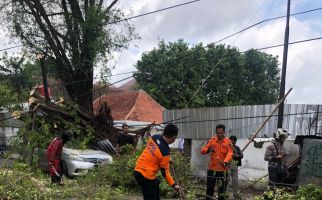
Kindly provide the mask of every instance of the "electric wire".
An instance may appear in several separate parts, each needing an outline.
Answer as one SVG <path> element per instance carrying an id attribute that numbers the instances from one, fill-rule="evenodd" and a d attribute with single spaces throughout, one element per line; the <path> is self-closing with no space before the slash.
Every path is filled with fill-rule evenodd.
<path id="1" fill-rule="evenodd" d="M 133 19 L 140 17 L 141 17 L 152 14 L 160 12 L 171 9 L 182 6 L 194 3 L 201 1 L 202 0 L 194 0 L 192 1 L 191 1 L 179 4 L 172 6 L 171 6 L 164 8 L 149 12 L 134 16 L 130 17 L 115 21 L 108 23 L 109 24 L 113 24 Z"/>

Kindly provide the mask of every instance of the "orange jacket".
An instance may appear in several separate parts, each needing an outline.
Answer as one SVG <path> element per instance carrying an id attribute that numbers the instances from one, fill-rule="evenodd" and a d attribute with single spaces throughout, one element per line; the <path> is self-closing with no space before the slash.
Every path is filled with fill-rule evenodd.
<path id="1" fill-rule="evenodd" d="M 175 183 L 170 173 L 170 163 L 169 165 L 170 157 L 170 149 L 168 145 L 164 140 L 161 135 L 153 135 L 149 140 L 144 150 L 138 159 L 134 170 L 140 173 L 147 179 L 151 180 L 156 179 L 156 174 L 161 168 L 161 172 L 163 176 L 166 180 L 169 185 L 174 186 Z"/>
<path id="2" fill-rule="evenodd" d="M 208 142 L 201 150 L 201 154 L 205 154 L 208 153 L 208 149 L 211 147 L 213 148 L 213 152 L 211 152 L 210 160 L 208 168 L 209 170 L 220 171 L 226 171 L 228 170 L 224 165 L 225 162 L 229 162 L 232 160 L 233 154 L 233 150 L 231 144 L 232 146 L 230 139 L 226 138 L 222 140 L 218 140 L 217 137 L 212 137 Z"/>

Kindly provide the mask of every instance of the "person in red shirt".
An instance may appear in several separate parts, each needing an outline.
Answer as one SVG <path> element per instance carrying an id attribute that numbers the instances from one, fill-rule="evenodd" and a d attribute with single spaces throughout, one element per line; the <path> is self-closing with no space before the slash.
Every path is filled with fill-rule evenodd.
<path id="1" fill-rule="evenodd" d="M 72 132 L 68 130 L 58 137 L 56 137 L 52 140 L 47 149 L 46 155 L 47 159 L 52 183 L 56 183 L 61 184 L 62 171 L 61 170 L 61 156 L 64 144 L 70 140 L 72 136 Z"/>
<path id="2" fill-rule="evenodd" d="M 155 177 L 160 169 L 162 176 L 166 179 L 167 183 L 171 186 L 178 192 L 180 192 L 180 188 L 178 184 L 176 184 L 172 177 L 170 173 L 170 149 L 168 145 L 174 142 L 178 134 L 178 129 L 174 124 L 169 124 L 165 127 L 162 135 L 157 134 L 150 137 L 146 146 L 144 150 L 137 160 L 136 165 L 134 171 L 134 177 L 138 184 L 141 186 L 144 200 L 159 200 L 159 180 Z"/>
<path id="3" fill-rule="evenodd" d="M 223 200 L 227 199 L 225 194 L 227 183 L 227 174 L 229 163 L 233 157 L 233 152 L 231 140 L 225 137 L 225 126 L 221 124 L 216 126 L 216 137 L 212 137 L 208 142 L 201 150 L 201 154 L 205 154 L 210 153 L 210 161 L 208 166 L 207 177 L 207 183 L 206 200 L 213 199 L 214 189 L 217 182 L 218 192 L 218 200 Z"/>

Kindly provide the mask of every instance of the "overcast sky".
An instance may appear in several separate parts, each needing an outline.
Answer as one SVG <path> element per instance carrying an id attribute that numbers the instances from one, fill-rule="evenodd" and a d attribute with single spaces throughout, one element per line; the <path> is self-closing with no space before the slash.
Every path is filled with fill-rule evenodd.
<path id="1" fill-rule="evenodd" d="M 198 2 L 169 10 L 131 20 L 141 38 L 142 39 L 133 42 L 129 49 L 116 54 L 116 59 L 109 64 L 116 67 L 112 70 L 112 74 L 122 73 L 136 70 L 133 65 L 140 59 L 143 52 L 148 51 L 156 47 L 160 39 L 173 42 L 181 38 L 193 45 L 200 41 L 206 44 L 216 41 L 245 27 L 262 20 L 286 14 L 286 0 L 202 0 Z M 294 89 L 287 99 L 287 103 L 313 104 L 322 104 L 322 86 L 321 82 L 322 76 L 322 58 L 321 54 L 322 50 L 322 39 L 316 41 L 291 45 L 289 47 L 286 81 L 286 92 L 291 86 Z M 285 23 L 285 18 L 262 24 L 222 42 L 228 45 L 234 46 L 244 51 L 250 48 L 259 48 L 283 43 L 284 39 Z M 318 37 L 322 37 L 322 10 L 302 15 L 291 17 L 290 24 L 290 42 L 295 41 Z M 186 2 L 189 0 L 140 0 L 136 1 L 130 0 L 120 0 L 117 6 L 121 8 L 130 16 L 136 15 Z M 322 7 L 322 0 L 292 0 L 291 7 L 291 13 Z M 283 47 L 277 48 L 264 51 L 277 56 L 282 64 Z M 110 81 L 115 82 L 130 75 L 128 74 L 121 76 L 115 76 Z"/>
<path id="2" fill-rule="evenodd" d="M 173 42 L 181 38 L 193 45 L 199 42 L 206 44 L 216 41 L 243 28 L 262 20 L 286 14 L 286 4 L 287 0 L 202 0 L 194 3 L 134 19 L 130 21 L 135 27 L 141 39 L 132 42 L 130 48 L 119 53 L 115 53 L 115 59 L 108 64 L 112 68 L 112 74 L 124 73 L 136 70 L 134 66 L 136 62 L 140 59 L 143 52 L 149 51 L 157 46 L 158 42 L 163 39 L 167 42 Z M 321 82 L 322 74 L 322 40 L 316 40 L 316 41 L 292 45 L 289 46 L 288 62 L 286 80 L 286 91 L 293 86 L 293 90 L 287 99 L 287 103 L 315 104 L 322 104 L 322 86 Z M 228 45 L 234 46 L 243 51 L 253 48 L 259 48 L 283 43 L 285 27 L 285 18 L 264 23 L 222 42 Z M 318 37 L 322 37 L 322 10 L 318 11 L 291 17 L 290 24 L 290 42 L 295 41 Z M 127 17 L 137 15 L 190 1 L 188 0 L 119 0 L 117 7 L 121 8 L 125 12 Z M 322 0 L 292 0 L 291 9 L 291 13 L 299 12 L 316 8 L 322 7 Z M 268 53 L 279 56 L 280 63 L 282 63 L 283 47 L 266 50 L 264 51 Z M 9 44 L 6 35 L 0 34 L 0 43 L 3 48 L 12 46 L 15 44 Z M 132 74 L 127 74 L 120 76 L 112 76 L 111 81 L 112 83 L 127 77 Z"/>

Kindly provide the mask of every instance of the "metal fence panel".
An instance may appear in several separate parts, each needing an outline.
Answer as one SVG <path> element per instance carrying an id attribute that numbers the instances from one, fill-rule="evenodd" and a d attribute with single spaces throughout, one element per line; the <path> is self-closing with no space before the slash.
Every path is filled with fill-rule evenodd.
<path id="1" fill-rule="evenodd" d="M 219 124 L 224 124 L 226 127 L 227 135 L 235 135 L 239 138 L 249 138 L 273 110 L 275 106 L 273 105 L 255 105 L 251 106 L 242 106 L 220 107 L 196 108 L 169 110 L 165 110 L 163 114 L 163 121 L 169 121 L 188 116 L 190 117 L 173 122 L 178 126 L 180 131 L 178 137 L 190 139 L 207 139 L 215 135 L 215 127 Z M 303 135 L 314 134 L 317 132 L 321 132 L 322 116 L 318 112 L 319 105 L 291 104 L 285 104 L 284 109 L 284 113 L 283 128 L 287 129 L 292 134 L 291 138 L 295 138 L 296 135 Z M 277 126 L 277 112 L 275 112 L 273 116 L 259 133 L 257 137 L 271 137 Z M 318 115 L 318 120 L 314 123 L 310 122 Z M 314 127 L 310 126 L 312 123 Z M 322 108 L 320 108 L 321 113 Z"/>

